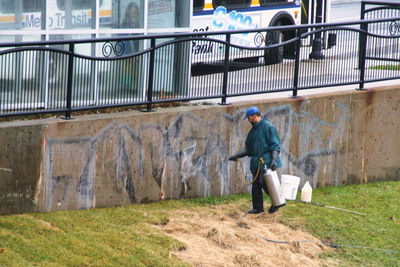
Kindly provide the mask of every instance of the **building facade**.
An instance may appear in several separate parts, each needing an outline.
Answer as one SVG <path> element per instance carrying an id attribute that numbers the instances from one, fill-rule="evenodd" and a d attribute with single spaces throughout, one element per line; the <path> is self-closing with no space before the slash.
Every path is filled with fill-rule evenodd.
<path id="1" fill-rule="evenodd" d="M 71 47 L 67 44 L 44 44 L 44 50 L 36 49 L 36 45 L 24 50 L 11 50 L 16 43 L 47 41 L 88 40 L 99 39 L 105 40 L 112 37 L 127 37 L 143 35 L 186 32 L 190 31 L 190 20 L 192 12 L 192 0 L 13 0 L 0 0 L 0 93 L 0 109 L 5 110 L 13 110 L 25 105 L 34 108 L 46 108 L 52 101 L 65 101 L 67 89 L 72 91 L 73 106 L 79 107 L 82 96 L 89 93 L 90 103 L 105 103 L 113 98 L 124 98 L 126 103 L 137 103 L 145 101 L 148 81 L 152 77 L 155 85 L 152 89 L 157 93 L 172 93 L 177 89 L 187 90 L 188 74 L 182 75 L 182 69 L 188 70 L 189 45 L 185 45 L 184 50 L 178 45 L 171 45 L 157 51 L 153 62 L 155 66 L 154 75 L 150 76 L 149 71 L 150 60 L 149 53 L 141 52 L 151 46 L 150 39 L 114 41 L 87 42 L 74 45 L 74 54 L 87 58 L 74 58 L 73 63 L 72 83 L 68 84 L 68 74 L 69 60 L 67 52 Z M 163 42 L 169 38 L 156 39 L 156 44 Z M 60 100 L 55 100 L 57 94 L 61 94 Z M 102 58 L 112 59 L 107 61 L 96 60 Z"/>
<path id="2" fill-rule="evenodd" d="M 85 38 L 106 37 L 121 34 L 140 34 L 188 31 L 190 27 L 191 1 L 185 0 L 17 0 L 13 1 L 5 0 L 0 0 L 0 42 L 55 40 Z"/>

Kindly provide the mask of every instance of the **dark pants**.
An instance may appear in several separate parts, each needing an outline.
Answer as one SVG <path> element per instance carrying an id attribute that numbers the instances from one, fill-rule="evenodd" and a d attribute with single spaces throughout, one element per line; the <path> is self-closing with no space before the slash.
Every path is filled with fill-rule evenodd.
<path id="1" fill-rule="evenodd" d="M 260 172 L 257 179 L 256 179 L 252 185 L 252 201 L 253 209 L 258 210 L 264 211 L 263 204 L 263 194 L 262 190 L 264 190 L 268 196 L 269 194 L 268 189 L 265 180 L 263 176 L 263 173 Z M 280 178 L 280 169 L 276 169 L 277 173 L 279 178 Z"/>

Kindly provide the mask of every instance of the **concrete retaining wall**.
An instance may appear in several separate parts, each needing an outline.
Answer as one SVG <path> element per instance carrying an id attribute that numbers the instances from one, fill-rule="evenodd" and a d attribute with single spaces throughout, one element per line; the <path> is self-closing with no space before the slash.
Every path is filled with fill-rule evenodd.
<path id="1" fill-rule="evenodd" d="M 368 182 L 382 180 L 399 180 L 400 164 L 397 158 L 400 147 L 400 122 L 400 87 L 387 87 L 365 91 L 355 91 L 296 98 L 288 98 L 222 106 L 192 106 L 160 109 L 152 113 L 144 113 L 137 111 L 79 117 L 69 121 L 58 119 L 0 123 L 0 213 L 43 212 L 61 210 L 113 206 L 154 201 L 166 198 L 198 197 L 226 195 L 249 191 L 250 187 L 244 184 L 241 165 L 227 161 L 228 156 L 243 148 L 245 139 L 251 125 L 242 119 L 248 106 L 257 105 L 265 116 L 276 125 L 281 137 L 282 147 L 283 173 L 301 176 L 301 185 L 308 181 L 315 187 Z M 249 176 L 249 159 L 244 159 L 245 174 Z"/>

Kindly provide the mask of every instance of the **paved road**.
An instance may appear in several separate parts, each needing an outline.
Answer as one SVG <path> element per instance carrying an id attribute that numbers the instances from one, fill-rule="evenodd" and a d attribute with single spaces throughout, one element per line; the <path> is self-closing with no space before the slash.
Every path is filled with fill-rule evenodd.
<path id="1" fill-rule="evenodd" d="M 330 22 L 335 22 L 350 21 L 359 20 L 360 18 L 361 5 L 361 1 L 341 0 L 331 1 L 331 7 Z"/>
<path id="2" fill-rule="evenodd" d="M 334 22 L 351 21 L 358 20 L 360 19 L 361 5 L 361 0 L 331 0 L 331 5 L 330 22 Z M 400 2 L 399 0 L 379 0 L 379 2 L 383 3 L 394 2 Z"/>

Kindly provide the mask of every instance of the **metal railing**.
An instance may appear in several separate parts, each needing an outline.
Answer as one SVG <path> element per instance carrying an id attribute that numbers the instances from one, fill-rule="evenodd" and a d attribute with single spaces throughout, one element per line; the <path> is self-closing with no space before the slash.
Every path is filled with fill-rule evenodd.
<path id="1" fill-rule="evenodd" d="M 42 113 L 65 113 L 68 119 L 74 111 L 136 105 L 145 105 L 149 111 L 155 103 L 177 102 L 220 98 L 223 105 L 229 97 L 275 92 L 292 91 L 296 97 L 298 90 L 356 84 L 362 89 L 366 83 L 400 78 L 399 64 L 400 60 L 400 33 L 386 28 L 399 25 L 400 17 L 391 18 L 358 21 L 352 22 L 294 26 L 284 26 L 253 30 L 229 32 L 214 32 L 106 38 L 100 39 L 36 42 L 0 44 L 0 116 L 9 116 Z M 321 32 L 323 43 L 323 59 L 309 59 L 312 47 L 308 45 L 309 37 Z M 138 47 L 139 52 L 127 53 L 129 47 Z M 249 47 L 245 45 L 250 40 L 259 46 Z M 372 32 L 368 29 L 381 29 L 381 32 Z"/>

